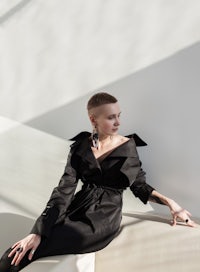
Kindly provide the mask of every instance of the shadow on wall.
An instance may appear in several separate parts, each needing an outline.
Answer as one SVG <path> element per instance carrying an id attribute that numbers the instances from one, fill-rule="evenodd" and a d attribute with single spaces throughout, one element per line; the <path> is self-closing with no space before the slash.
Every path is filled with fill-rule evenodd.
<path id="1" fill-rule="evenodd" d="M 22 9 L 26 7 L 26 5 L 30 3 L 33 0 L 23 0 L 19 2 L 2 15 L 0 17 L 0 24 L 2 24 L 9 20 L 9 19 L 17 13 L 21 11 Z"/>
<path id="2" fill-rule="evenodd" d="M 88 100 L 92 94 L 101 91 L 106 91 L 114 95 L 119 99 L 122 110 L 122 116 L 123 120 L 121 128 L 122 133 L 125 134 L 139 129 L 146 134 L 148 129 L 154 137 L 158 133 L 163 134 L 163 127 L 166 133 L 172 128 L 175 130 L 170 133 L 174 139 L 178 130 L 184 127 L 192 126 L 191 118 L 194 120 L 199 112 L 198 103 L 199 94 L 198 89 L 200 81 L 198 73 L 200 66 L 200 62 L 198 57 L 200 52 L 200 42 L 170 57 L 147 68 L 130 75 L 115 82 L 109 84 L 78 99 L 26 122 L 25 124 L 53 135 L 66 139 L 70 138 L 75 134 L 83 130 L 90 130 L 90 125 L 87 117 L 86 106 Z"/>
<path id="3" fill-rule="evenodd" d="M 198 89 L 200 84 L 200 79 L 199 75 L 200 65 L 199 57 L 200 51 L 200 42 L 162 61 L 151 66 L 103 87 L 98 90 L 107 91 L 114 95 L 119 99 L 122 111 L 121 124 L 121 134 L 126 135 L 133 132 L 138 133 L 149 145 L 147 154 L 147 148 L 140 150 L 140 156 L 143 162 L 143 166 L 147 171 L 147 181 L 164 194 L 176 199 L 181 204 L 186 207 L 194 214 L 198 216 L 198 211 L 197 206 L 200 174 L 199 150 L 200 129 L 198 125 L 200 112 L 199 104 L 200 98 L 200 93 Z M 42 130 L 62 138 L 69 139 L 80 131 L 85 130 L 91 130 L 90 125 L 87 117 L 86 104 L 90 96 L 96 92 L 91 93 L 70 103 L 27 122 L 25 124 L 40 130 Z"/>

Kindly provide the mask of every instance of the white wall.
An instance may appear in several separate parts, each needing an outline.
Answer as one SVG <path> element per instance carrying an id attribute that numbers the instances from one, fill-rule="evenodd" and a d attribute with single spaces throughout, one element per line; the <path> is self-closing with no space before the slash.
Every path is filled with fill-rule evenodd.
<path id="1" fill-rule="evenodd" d="M 125 0 L 50 0 L 46 1 L 40 0 L 0 0 L 0 115 L 22 122 L 30 120 L 56 108 L 66 104 L 98 88 L 152 64 L 199 40 L 200 36 L 199 28 L 200 22 L 199 12 L 200 4 L 199 0 L 169 0 Z"/>

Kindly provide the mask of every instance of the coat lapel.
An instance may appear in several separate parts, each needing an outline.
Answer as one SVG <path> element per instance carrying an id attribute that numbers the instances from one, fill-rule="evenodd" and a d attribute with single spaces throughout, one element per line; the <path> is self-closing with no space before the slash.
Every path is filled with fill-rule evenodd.
<path id="1" fill-rule="evenodd" d="M 120 169 L 121 172 L 125 175 L 126 175 L 129 181 L 130 186 L 136 178 L 138 173 L 140 169 L 140 163 L 136 146 L 135 142 L 133 138 L 130 139 L 130 140 L 121 146 L 120 146 L 112 152 L 113 153 L 109 155 L 112 157 L 124 157 L 126 158 Z"/>
<path id="2" fill-rule="evenodd" d="M 88 165 L 90 169 L 94 168 L 98 168 L 101 169 L 101 168 L 98 162 L 95 158 L 93 154 L 90 146 L 90 142 L 89 137 L 87 137 L 83 139 L 79 144 L 76 151 L 76 155 L 80 156 L 82 161 Z"/>
<path id="3" fill-rule="evenodd" d="M 140 162 L 137 151 L 136 146 L 143 146 L 148 145 L 136 134 L 132 134 L 128 136 L 130 140 L 124 143 L 113 150 L 108 156 L 110 163 L 108 161 L 108 165 L 113 166 L 111 162 L 113 157 L 114 158 L 119 159 L 123 157 L 124 158 L 124 162 L 121 167 L 120 170 L 122 173 L 126 175 L 129 180 L 130 185 L 135 179 L 140 169 Z M 90 146 L 90 142 L 89 138 L 91 134 L 88 132 L 82 132 L 75 137 L 70 140 L 75 140 L 75 142 L 70 146 L 73 147 L 71 148 L 76 147 L 76 155 L 80 156 L 83 162 L 84 162 L 88 165 L 89 169 L 92 169 L 97 168 L 101 171 L 101 166 L 98 161 L 93 154 Z"/>

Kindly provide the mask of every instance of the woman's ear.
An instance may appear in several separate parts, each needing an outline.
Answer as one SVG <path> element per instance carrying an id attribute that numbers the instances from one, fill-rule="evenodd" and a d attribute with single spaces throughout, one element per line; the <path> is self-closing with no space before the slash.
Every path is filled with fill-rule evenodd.
<path id="1" fill-rule="evenodd" d="M 95 127 L 96 123 L 96 119 L 94 115 L 95 114 L 89 114 L 89 118 L 93 126 L 94 125 Z"/>

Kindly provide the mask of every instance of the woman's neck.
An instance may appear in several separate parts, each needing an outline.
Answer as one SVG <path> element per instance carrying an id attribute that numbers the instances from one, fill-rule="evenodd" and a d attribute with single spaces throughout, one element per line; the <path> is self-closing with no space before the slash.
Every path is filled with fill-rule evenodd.
<path id="1" fill-rule="evenodd" d="M 113 139 L 114 136 L 110 135 L 99 135 L 99 148 L 102 148 L 112 143 Z"/>

